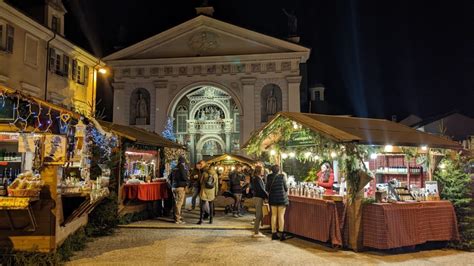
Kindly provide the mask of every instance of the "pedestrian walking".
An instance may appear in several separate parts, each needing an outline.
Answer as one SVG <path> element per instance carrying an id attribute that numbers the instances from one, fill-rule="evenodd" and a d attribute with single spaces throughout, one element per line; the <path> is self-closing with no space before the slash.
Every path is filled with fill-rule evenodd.
<path id="1" fill-rule="evenodd" d="M 218 177 L 217 173 L 214 169 L 209 167 L 205 161 L 200 162 L 202 174 L 200 181 L 201 186 L 200 189 L 200 213 L 199 220 L 197 224 L 202 224 L 204 217 L 204 207 L 207 203 L 209 207 L 209 223 L 212 224 L 214 215 L 214 201 L 217 195 L 218 191 Z"/>
<path id="2" fill-rule="evenodd" d="M 280 169 L 278 165 L 273 165 L 271 168 L 272 173 L 267 176 L 266 190 L 268 191 L 269 204 L 271 208 L 271 220 L 272 240 L 280 239 L 281 241 L 286 240 L 286 235 L 284 232 L 284 217 L 286 208 L 289 203 L 287 191 L 288 192 L 287 180 L 284 175 L 279 173 Z M 278 232 L 280 232 L 281 236 L 278 236 Z"/>
<path id="3" fill-rule="evenodd" d="M 259 231 L 260 225 L 263 219 L 263 211 L 262 211 L 264 200 L 268 198 L 268 194 L 265 187 L 263 180 L 264 174 L 263 167 L 257 164 L 253 175 L 252 184 L 254 195 L 256 214 L 256 218 L 254 222 L 254 233 L 252 236 L 257 238 L 265 236 Z"/>
<path id="4" fill-rule="evenodd" d="M 178 163 L 176 167 L 172 171 L 170 177 L 170 182 L 172 187 L 172 191 L 174 198 L 174 216 L 176 224 L 183 224 L 185 223 L 182 217 L 182 208 L 185 201 L 186 195 L 185 189 L 188 185 L 189 181 L 188 171 L 186 170 L 185 161 L 185 157 L 181 156 L 178 159 Z"/>

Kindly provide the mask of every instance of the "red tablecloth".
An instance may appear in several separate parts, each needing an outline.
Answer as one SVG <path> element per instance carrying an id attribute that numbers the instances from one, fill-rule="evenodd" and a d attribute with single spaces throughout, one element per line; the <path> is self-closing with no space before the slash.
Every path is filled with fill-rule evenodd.
<path id="1" fill-rule="evenodd" d="M 336 203 L 330 200 L 317 199 L 295 196 L 289 196 L 290 203 L 286 210 L 285 217 L 285 231 L 294 234 L 320 241 L 325 242 L 329 241 L 334 245 L 342 246 L 341 225 L 340 217 Z M 344 208 L 338 208 L 342 210 Z"/>
<path id="2" fill-rule="evenodd" d="M 123 186 L 123 194 L 126 199 L 136 199 L 144 201 L 152 201 L 164 199 L 168 198 L 168 187 L 166 182 L 152 182 L 154 183 L 136 184 L 127 184 Z"/>
<path id="3" fill-rule="evenodd" d="M 433 201 L 429 202 L 409 203 L 390 203 L 372 204 L 366 205 L 363 210 L 363 246 L 379 249 L 388 249 L 421 244 L 430 241 L 446 241 L 459 239 L 459 235 L 457 226 L 457 222 L 453 206 L 449 201 Z"/>

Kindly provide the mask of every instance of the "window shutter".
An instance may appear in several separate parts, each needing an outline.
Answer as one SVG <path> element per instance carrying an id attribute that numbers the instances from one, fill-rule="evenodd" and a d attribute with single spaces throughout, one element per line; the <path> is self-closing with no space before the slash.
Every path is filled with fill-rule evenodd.
<path id="1" fill-rule="evenodd" d="M 75 67 L 77 68 L 76 81 L 78 83 L 82 84 L 81 71 L 81 67 L 82 66 L 78 65 Z"/>
<path id="2" fill-rule="evenodd" d="M 56 56 L 55 69 L 57 74 L 61 73 L 61 56 L 60 54 L 56 54 Z"/>
<path id="3" fill-rule="evenodd" d="M 72 71 L 71 75 L 72 73 L 71 78 L 72 80 L 76 81 L 77 71 L 77 60 L 72 60 Z"/>
<path id="4" fill-rule="evenodd" d="M 0 23 L 0 48 L 1 50 L 5 49 L 4 42 L 3 43 L 4 29 L 4 25 L 1 25 Z"/>
<path id="5" fill-rule="evenodd" d="M 6 51 L 11 53 L 13 52 L 14 36 L 14 29 L 11 25 L 7 25 L 7 28 Z"/>
<path id="6" fill-rule="evenodd" d="M 85 65 L 84 68 L 84 83 L 87 87 L 88 86 L 89 74 L 89 67 Z"/>
<path id="7" fill-rule="evenodd" d="M 54 49 L 55 48 L 49 48 L 49 70 L 51 71 L 55 71 L 56 53 Z"/>
<path id="8" fill-rule="evenodd" d="M 64 76 L 69 77 L 69 57 L 65 55 L 63 57 L 63 72 Z"/>

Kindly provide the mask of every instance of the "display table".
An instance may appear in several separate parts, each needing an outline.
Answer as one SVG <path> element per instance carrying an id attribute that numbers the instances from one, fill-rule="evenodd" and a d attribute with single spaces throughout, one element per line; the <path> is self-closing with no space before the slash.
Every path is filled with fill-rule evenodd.
<path id="1" fill-rule="evenodd" d="M 40 199 L 37 197 L 6 197 L 0 196 L 0 210 L 4 211 L 8 219 L 11 230 L 20 230 L 24 228 L 19 228 L 14 225 L 14 222 L 10 213 L 12 211 L 19 211 L 23 210 L 27 212 L 30 220 L 31 228 L 25 231 L 36 231 L 38 225 L 36 221 L 35 215 L 31 206 L 32 202 L 36 202 Z"/>
<path id="2" fill-rule="evenodd" d="M 137 199 L 143 201 L 153 201 L 160 200 L 168 198 L 168 186 L 166 182 L 151 182 L 153 183 L 137 184 L 127 184 L 123 186 L 123 194 L 125 199 L 132 200 Z"/>
<path id="3" fill-rule="evenodd" d="M 324 242 L 329 242 L 333 245 L 342 246 L 341 223 L 340 218 L 342 215 L 338 214 L 338 209 L 341 210 L 344 208 L 337 208 L 335 202 L 331 200 L 316 199 L 297 196 L 289 196 L 290 203 L 286 210 L 285 217 L 285 231 L 297 235 Z"/>
<path id="4" fill-rule="evenodd" d="M 456 216 L 453 206 L 449 201 L 429 201 L 425 202 L 401 203 L 377 203 L 364 206 L 363 211 L 363 246 L 378 249 L 388 249 L 401 247 L 418 245 L 430 241 L 447 241 L 459 239 Z"/>

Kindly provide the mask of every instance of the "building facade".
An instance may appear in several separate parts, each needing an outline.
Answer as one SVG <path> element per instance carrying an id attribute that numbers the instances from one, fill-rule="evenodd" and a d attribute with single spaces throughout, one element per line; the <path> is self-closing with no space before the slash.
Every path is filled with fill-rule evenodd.
<path id="1" fill-rule="evenodd" d="M 188 146 L 193 161 L 228 152 L 238 152 L 242 143 L 248 139 L 252 132 L 260 127 L 279 111 L 300 111 L 300 64 L 305 63 L 309 56 L 311 50 L 300 45 L 261 34 L 205 16 L 201 15 L 188 21 L 143 41 L 103 58 L 114 71 L 114 107 L 113 122 L 121 124 L 139 126 L 158 133 L 163 131 L 169 119 L 173 121 L 174 128 L 178 141 Z"/>
<path id="2" fill-rule="evenodd" d="M 99 59 L 64 38 L 64 15 L 66 11 L 60 0 L 46 0 L 43 9 L 42 17 L 44 23 L 39 22 L 21 12 L 5 2 L 4 0 L 0 0 L 0 84 L 65 107 L 72 110 L 89 115 L 95 112 L 95 101 L 97 69 L 105 64 Z"/>

